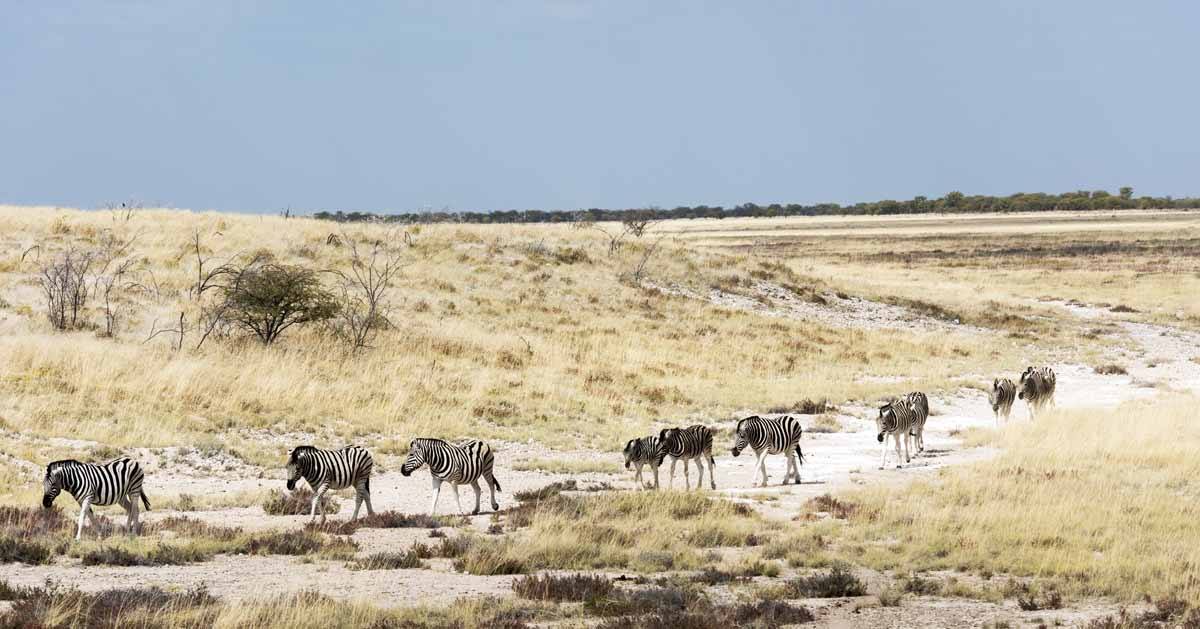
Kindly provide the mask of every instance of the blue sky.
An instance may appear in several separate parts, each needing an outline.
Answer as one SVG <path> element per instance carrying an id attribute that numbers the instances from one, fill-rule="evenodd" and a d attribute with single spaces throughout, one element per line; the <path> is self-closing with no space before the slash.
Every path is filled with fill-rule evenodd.
<path id="1" fill-rule="evenodd" d="M 353 2 L 218 0 L 103 1 L 0 0 L 0 202 L 88 207 L 130 198 L 188 208 L 258 211 L 336 209 L 374 210 L 623 207 L 785 202 L 848 202 L 963 192 L 995 194 L 1134 186 L 1138 194 L 1198 194 L 1200 126 L 1197 122 L 1200 4 L 1192 2 L 1003 2 L 715 2 L 548 0 L 535 1 Z"/>

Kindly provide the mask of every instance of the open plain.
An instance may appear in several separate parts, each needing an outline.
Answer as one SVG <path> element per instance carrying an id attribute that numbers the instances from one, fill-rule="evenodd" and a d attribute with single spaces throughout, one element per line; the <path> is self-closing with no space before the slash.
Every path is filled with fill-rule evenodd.
<path id="1" fill-rule="evenodd" d="M 1195 430 L 1200 389 L 1200 213 L 1168 211 L 702 220 L 650 223 L 640 235 L 619 224 L 505 225 L 341 224 L 311 219 L 159 210 L 112 212 L 3 206 L 0 211 L 0 595 L 0 624 L 315 627 L 329 624 L 408 627 L 493 626 L 1152 626 L 1199 621 L 1200 534 L 1200 437 Z M 295 324 L 269 343 L 219 317 L 222 270 L 266 263 L 309 270 L 345 313 L 360 306 L 347 279 L 384 261 L 395 264 L 366 342 L 355 343 L 344 317 Z M 78 506 L 64 494 L 49 512 L 40 507 L 45 465 L 59 459 L 103 462 L 118 455 L 140 461 L 151 506 L 142 536 L 125 536 L 119 507 L 101 507 L 101 525 L 72 542 Z M 362 445 L 374 455 L 374 518 L 350 526 L 353 491 L 334 492 L 338 511 L 314 527 L 284 487 L 288 452 L 303 445 Z M 448 487 L 430 520 L 428 471 L 400 472 L 412 438 L 486 439 L 495 452 L 501 511 L 462 516 Z M 692 423 L 713 429 L 716 490 L 688 490 L 663 467 L 660 491 L 640 489 L 621 463 L 629 439 Z M 783 485 L 784 458 L 767 457 L 768 486 L 752 487 L 752 453 L 730 456 L 738 418 L 791 414 L 803 425 L 801 484 Z M 919 389 L 931 398 L 925 453 L 880 470 L 876 420 L 881 402 Z M 995 418 L 985 393 L 993 381 L 1045 364 L 1058 374 L 1056 405 L 1031 421 L 1021 400 L 1007 422 Z M 44 278 L 68 256 L 86 257 L 85 295 L 72 324 L 55 329 Z"/>

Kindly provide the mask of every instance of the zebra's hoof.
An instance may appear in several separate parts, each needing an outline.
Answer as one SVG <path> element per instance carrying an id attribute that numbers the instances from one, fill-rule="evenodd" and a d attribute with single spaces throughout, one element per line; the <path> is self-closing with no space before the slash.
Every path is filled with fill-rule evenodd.
<path id="1" fill-rule="evenodd" d="M 474 509 L 476 510 L 473 510 L 471 515 L 477 515 L 480 513 L 479 509 Z"/>
<path id="2" fill-rule="evenodd" d="M 897 464 L 896 469 L 902 469 L 903 466 L 899 464 Z"/>

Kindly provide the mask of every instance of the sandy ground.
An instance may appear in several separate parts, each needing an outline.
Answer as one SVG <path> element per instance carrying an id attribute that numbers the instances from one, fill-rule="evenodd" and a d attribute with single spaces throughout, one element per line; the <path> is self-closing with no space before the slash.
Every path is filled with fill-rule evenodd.
<path id="1" fill-rule="evenodd" d="M 956 435 L 966 428 L 995 426 L 995 421 L 982 390 L 963 389 L 948 395 L 931 397 L 931 412 L 926 431 L 927 452 L 896 470 L 894 449 L 887 469 L 879 469 L 880 447 L 875 438 L 874 407 L 867 403 L 845 406 L 836 412 L 844 431 L 832 433 L 806 432 L 802 445 L 806 455 L 801 485 L 780 486 L 786 465 L 782 456 L 768 457 L 769 486 L 751 488 L 752 456 L 730 457 L 728 431 L 715 444 L 717 492 L 753 505 L 768 517 L 790 520 L 809 498 L 862 485 L 903 484 L 945 468 L 997 456 L 995 449 L 964 448 Z M 447 560 L 434 560 L 426 570 L 351 571 L 342 562 L 273 557 L 224 556 L 196 565 L 143 568 L 81 567 L 76 560 L 62 559 L 50 566 L 4 565 L 3 577 L 15 585 L 37 585 L 50 578 L 93 590 L 149 584 L 173 589 L 205 583 L 216 596 L 240 599 L 315 588 L 333 596 L 364 599 L 390 606 L 445 602 L 464 596 L 510 593 L 511 577 L 481 577 L 454 573 Z M 1169 389 L 1200 391 L 1200 365 L 1191 359 L 1200 355 L 1200 334 L 1168 327 L 1126 321 L 1105 309 L 1050 301 L 1080 319 L 1114 324 L 1131 342 L 1111 358 L 1128 369 L 1128 375 L 1099 375 L 1088 365 L 1054 364 L 1058 377 L 1057 405 L 1066 408 L 1110 407 L 1132 399 L 1147 398 Z M 870 598 L 804 602 L 819 611 L 818 627 L 978 626 L 1002 620 L 1017 626 L 1059 622 L 1069 626 L 1115 611 L 1115 606 L 1101 601 L 1084 602 L 1054 612 L 1021 612 L 1011 600 L 1002 604 L 929 597 L 907 598 L 901 607 L 880 608 Z M 251 469 L 240 461 L 199 461 L 186 452 L 168 451 L 150 453 L 154 491 L 160 495 L 234 493 L 283 487 L 282 472 Z M 564 475 L 512 470 L 507 464 L 527 459 L 619 460 L 619 453 L 549 451 L 535 444 L 493 444 L 498 452 L 497 475 L 504 489 L 499 498 L 502 507 L 513 504 L 512 493 L 567 479 L 613 483 L 614 490 L 635 490 L 632 473 Z M 431 497 L 427 472 L 405 478 L 392 468 L 372 479 L 375 510 L 426 512 Z M 298 528 L 306 518 L 265 515 L 258 506 L 187 513 L 194 518 L 250 530 Z M 363 554 L 402 549 L 429 536 L 427 529 L 363 529 L 354 535 Z M 850 324 L 946 326 L 890 306 L 882 310 L 869 303 L 841 304 L 862 311 Z M 484 513 L 469 519 L 472 529 L 485 530 L 490 521 L 486 489 L 482 501 Z M 448 486 L 441 497 L 439 513 L 457 512 Z M 1027 421 L 1025 406 L 1017 402 L 1011 421 Z M 347 518 L 354 502 L 343 499 L 338 519 Z M 473 505 L 473 492 L 465 487 L 462 498 L 468 511 Z M 152 520 L 177 513 L 158 510 L 145 515 Z M 807 310 L 796 307 L 781 316 L 807 316 Z M 723 296 L 689 295 L 730 304 Z M 662 469 L 662 485 L 668 486 L 668 470 Z M 801 415 L 802 424 L 808 427 L 814 418 Z M 733 421 L 713 425 L 733 428 Z M 675 485 L 682 486 L 682 468 Z M 765 493 L 777 499 L 760 500 Z"/>

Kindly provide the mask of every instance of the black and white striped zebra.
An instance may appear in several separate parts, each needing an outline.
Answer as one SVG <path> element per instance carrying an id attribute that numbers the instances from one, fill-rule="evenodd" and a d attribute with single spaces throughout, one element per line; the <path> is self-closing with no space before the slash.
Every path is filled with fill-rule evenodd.
<path id="1" fill-rule="evenodd" d="M 102 464 L 85 463 L 74 460 L 63 460 L 52 462 L 47 467 L 44 482 L 43 507 L 49 508 L 61 491 L 65 490 L 74 497 L 81 506 L 75 539 L 81 540 L 85 517 L 96 527 L 91 507 L 118 504 L 127 512 L 127 531 L 132 534 L 140 531 L 138 500 L 150 511 L 150 505 L 143 488 L 144 475 L 139 463 L 123 456 Z"/>
<path id="2" fill-rule="evenodd" d="M 644 465 L 650 465 L 654 475 L 654 488 L 659 489 L 659 468 L 662 458 L 662 450 L 658 436 L 649 436 L 628 441 L 623 451 L 625 463 L 625 469 L 630 470 L 632 465 L 636 466 L 635 481 L 644 489 L 649 487 L 643 479 L 642 473 Z"/>
<path id="3" fill-rule="evenodd" d="M 352 487 L 356 490 L 355 507 L 352 520 L 356 519 L 361 506 L 365 502 L 368 515 L 374 515 L 370 493 L 370 478 L 373 468 L 373 458 L 367 450 L 358 446 L 348 446 L 335 450 L 320 449 L 312 446 L 299 446 L 292 451 L 287 464 L 288 479 L 286 486 L 291 492 L 301 478 L 307 481 L 314 492 L 310 512 L 310 519 L 314 521 L 319 506 L 322 523 L 326 520 L 325 508 L 320 499 L 330 489 L 338 490 Z"/>
<path id="4" fill-rule="evenodd" d="M 411 442 L 408 456 L 401 469 L 403 475 L 408 476 L 427 463 L 431 471 L 433 494 L 429 513 L 434 516 L 442 482 L 450 482 L 460 513 L 464 513 L 459 498 L 458 485 L 469 484 L 475 491 L 475 506 L 472 514 L 479 514 L 481 491 L 478 478 L 483 477 L 488 485 L 492 509 L 498 512 L 499 506 L 494 493 L 502 489 L 493 472 L 494 456 L 490 447 L 483 441 L 469 440 L 456 445 L 439 439 L 419 438 Z"/>
<path id="5" fill-rule="evenodd" d="M 1029 366 L 1020 377 L 1018 398 L 1024 400 L 1027 404 L 1030 420 L 1035 419 L 1035 412 L 1042 410 L 1047 405 L 1053 405 L 1056 386 L 1056 376 L 1052 369 L 1044 366 L 1036 368 Z"/>
<path id="6" fill-rule="evenodd" d="M 659 441 L 662 451 L 658 461 L 660 465 L 667 455 L 672 456 L 669 486 L 673 488 L 674 475 L 676 462 L 682 459 L 685 479 L 685 488 L 690 489 L 690 482 L 688 466 L 689 460 L 694 460 L 699 471 L 697 489 L 702 489 L 704 470 L 704 462 L 707 458 L 711 489 L 716 489 L 713 473 L 715 463 L 712 454 L 713 433 L 704 425 L 693 425 L 686 428 L 675 428 L 665 429 L 660 432 Z"/>
<path id="7" fill-rule="evenodd" d="M 885 469 L 888 450 L 886 439 L 890 435 L 894 440 L 898 461 L 897 466 L 898 470 L 902 465 L 899 461 L 901 454 L 901 442 L 903 438 L 904 450 L 904 462 L 911 462 L 909 442 L 916 418 L 916 413 L 907 399 L 898 399 L 881 406 L 876 421 L 878 433 L 877 438 L 883 446 L 880 469 Z"/>
<path id="8" fill-rule="evenodd" d="M 1006 424 L 1009 419 L 1012 407 L 1016 398 L 1016 386 L 1011 379 L 1005 378 L 998 378 L 993 381 L 992 387 L 988 393 L 988 399 L 994 412 L 996 420 L 996 425 L 1000 426 L 1000 418 L 1003 417 Z"/>
<path id="9" fill-rule="evenodd" d="M 924 448 L 923 433 L 929 413 L 929 404 L 927 396 L 922 392 L 917 391 L 909 393 L 905 396 L 904 400 L 911 408 L 915 414 L 913 425 L 910 431 L 910 435 L 915 438 L 916 452 L 923 452 Z"/>
<path id="10" fill-rule="evenodd" d="M 767 475 L 765 461 L 768 454 L 784 454 L 787 460 L 787 469 L 782 484 L 786 484 L 794 472 L 795 483 L 800 484 L 800 472 L 799 468 L 803 461 L 803 454 L 799 444 L 803 432 L 799 421 L 792 417 L 786 415 L 775 418 L 765 418 L 758 416 L 747 417 L 739 421 L 736 427 L 736 440 L 731 452 L 734 457 L 738 457 L 745 448 L 750 447 L 756 454 L 755 472 L 751 485 L 756 485 L 761 474 L 761 486 L 767 486 Z"/>

